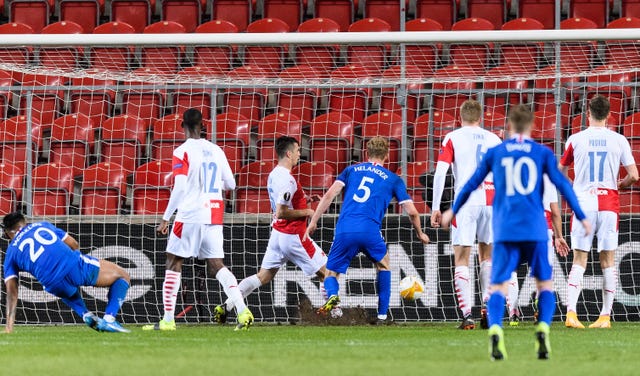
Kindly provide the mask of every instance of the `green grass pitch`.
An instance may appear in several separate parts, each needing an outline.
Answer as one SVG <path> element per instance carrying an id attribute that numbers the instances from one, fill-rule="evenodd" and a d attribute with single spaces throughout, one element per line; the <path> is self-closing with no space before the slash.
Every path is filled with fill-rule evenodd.
<path id="1" fill-rule="evenodd" d="M 455 323 L 398 325 L 381 327 L 346 326 L 257 325 L 247 332 L 234 332 L 232 326 L 180 325 L 176 332 L 143 332 L 139 326 L 128 326 L 133 332 L 129 334 L 97 333 L 83 326 L 18 326 L 12 334 L 0 334 L 0 375 L 106 375 L 223 375 L 227 376 L 254 375 L 415 375 L 552 375 L 640 375 L 640 323 L 614 323 L 612 330 L 567 330 L 557 321 L 552 328 L 552 360 L 544 361 L 535 360 L 532 323 L 523 323 L 517 328 L 504 328 L 509 359 L 504 362 L 490 362 L 487 353 L 487 331 L 458 331 Z"/>

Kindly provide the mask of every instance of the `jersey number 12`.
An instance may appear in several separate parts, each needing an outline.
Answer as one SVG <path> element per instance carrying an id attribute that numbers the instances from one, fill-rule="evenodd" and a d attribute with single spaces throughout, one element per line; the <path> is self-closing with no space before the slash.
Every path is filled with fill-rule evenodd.
<path id="1" fill-rule="evenodd" d="M 214 162 L 208 162 L 210 163 L 202 162 L 202 166 L 204 177 L 204 189 L 205 193 L 216 193 L 220 190 L 217 188 L 215 188 L 215 182 L 217 170 L 217 164 Z M 209 184 L 206 183 L 209 179 Z"/>

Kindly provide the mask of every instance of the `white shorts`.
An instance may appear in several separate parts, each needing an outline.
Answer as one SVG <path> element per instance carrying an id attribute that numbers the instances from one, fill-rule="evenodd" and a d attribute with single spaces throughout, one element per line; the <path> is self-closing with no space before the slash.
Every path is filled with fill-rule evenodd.
<path id="1" fill-rule="evenodd" d="M 474 206 L 463 206 L 455 216 L 455 221 L 451 227 L 451 233 L 452 245 L 457 246 L 474 246 L 477 235 L 477 242 L 489 244 L 493 243 L 492 220 L 492 206 L 476 205 Z"/>
<path id="2" fill-rule="evenodd" d="M 273 229 L 270 236 L 266 252 L 262 261 L 261 269 L 269 269 L 280 268 L 288 261 L 290 261 L 300 268 L 306 275 L 313 276 L 327 263 L 327 257 L 320 247 L 310 239 L 302 242 L 302 235 L 294 234 L 286 234 Z"/>
<path id="3" fill-rule="evenodd" d="M 223 225 L 189 223 L 175 222 L 172 229 L 167 245 L 167 252 L 183 258 L 197 257 L 199 259 L 224 258 L 223 241 Z"/>
<path id="4" fill-rule="evenodd" d="M 571 228 L 571 248 L 589 252 L 592 246 L 594 234 L 597 239 L 597 251 L 615 251 L 618 247 L 618 227 L 619 215 L 611 211 L 587 211 L 585 214 L 592 227 L 591 235 L 585 236 L 583 227 L 580 221 L 574 215 L 572 219 Z"/>

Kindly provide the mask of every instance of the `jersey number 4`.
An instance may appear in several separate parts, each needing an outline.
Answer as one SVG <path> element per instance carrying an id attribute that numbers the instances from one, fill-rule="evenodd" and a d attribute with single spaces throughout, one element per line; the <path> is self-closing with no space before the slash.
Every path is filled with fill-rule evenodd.
<path id="1" fill-rule="evenodd" d="M 374 179 L 370 177 L 363 177 L 359 186 L 356 193 L 353 194 L 353 200 L 357 202 L 362 203 L 366 202 L 369 198 L 371 194 L 371 190 L 369 186 L 366 184 L 372 184 L 374 183 Z M 358 194 L 362 191 L 362 195 Z"/>
<path id="2" fill-rule="evenodd" d="M 37 259 L 41 256 L 45 249 L 44 246 L 53 244 L 57 241 L 57 237 L 55 233 L 47 228 L 42 227 L 37 229 L 34 233 L 33 238 L 26 238 L 20 243 L 18 247 L 21 252 L 25 252 L 25 248 L 28 248 L 30 256 L 31 261 L 35 263 Z M 36 251 L 36 249 L 36 240 L 40 245 Z M 47 234 L 47 237 L 43 237 L 43 234 Z M 48 236 L 51 239 L 47 239 Z"/>
<path id="3" fill-rule="evenodd" d="M 501 164 L 505 168 L 506 196 L 514 196 L 516 192 L 522 195 L 527 195 L 533 192 L 537 179 L 537 168 L 535 163 L 530 157 L 522 157 L 515 161 L 513 157 L 506 157 L 502 159 Z M 523 182 L 522 169 L 525 164 L 527 166 L 528 174 L 528 178 L 527 182 Z"/>

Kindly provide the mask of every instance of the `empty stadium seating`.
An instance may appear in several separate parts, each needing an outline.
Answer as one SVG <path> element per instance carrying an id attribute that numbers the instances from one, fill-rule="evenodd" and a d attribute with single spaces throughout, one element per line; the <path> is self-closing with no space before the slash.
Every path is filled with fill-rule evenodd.
<path id="1" fill-rule="evenodd" d="M 133 197 L 133 214 L 144 215 L 161 215 L 167 207 L 173 182 L 172 167 L 171 162 L 165 161 L 152 161 L 139 167 L 135 170 L 133 184 L 133 189 L 132 193 Z"/>
<path id="2" fill-rule="evenodd" d="M 74 178 L 75 172 L 73 168 L 62 164 L 50 163 L 41 165 L 33 169 L 32 176 L 33 191 L 32 196 L 33 203 L 32 210 L 32 215 L 67 215 L 73 194 Z"/>
<path id="3" fill-rule="evenodd" d="M 126 172 L 119 164 L 107 162 L 93 165 L 87 168 L 83 174 L 81 192 L 82 195 L 80 208 L 81 214 L 88 215 L 114 215 L 119 214 L 122 203 L 126 194 Z"/>
<path id="4" fill-rule="evenodd" d="M 237 183 L 235 209 L 237 213 L 271 213 L 271 205 L 267 189 L 267 182 L 269 174 L 273 169 L 276 163 L 269 161 L 259 161 L 250 163 L 242 167 L 237 175 Z"/>

